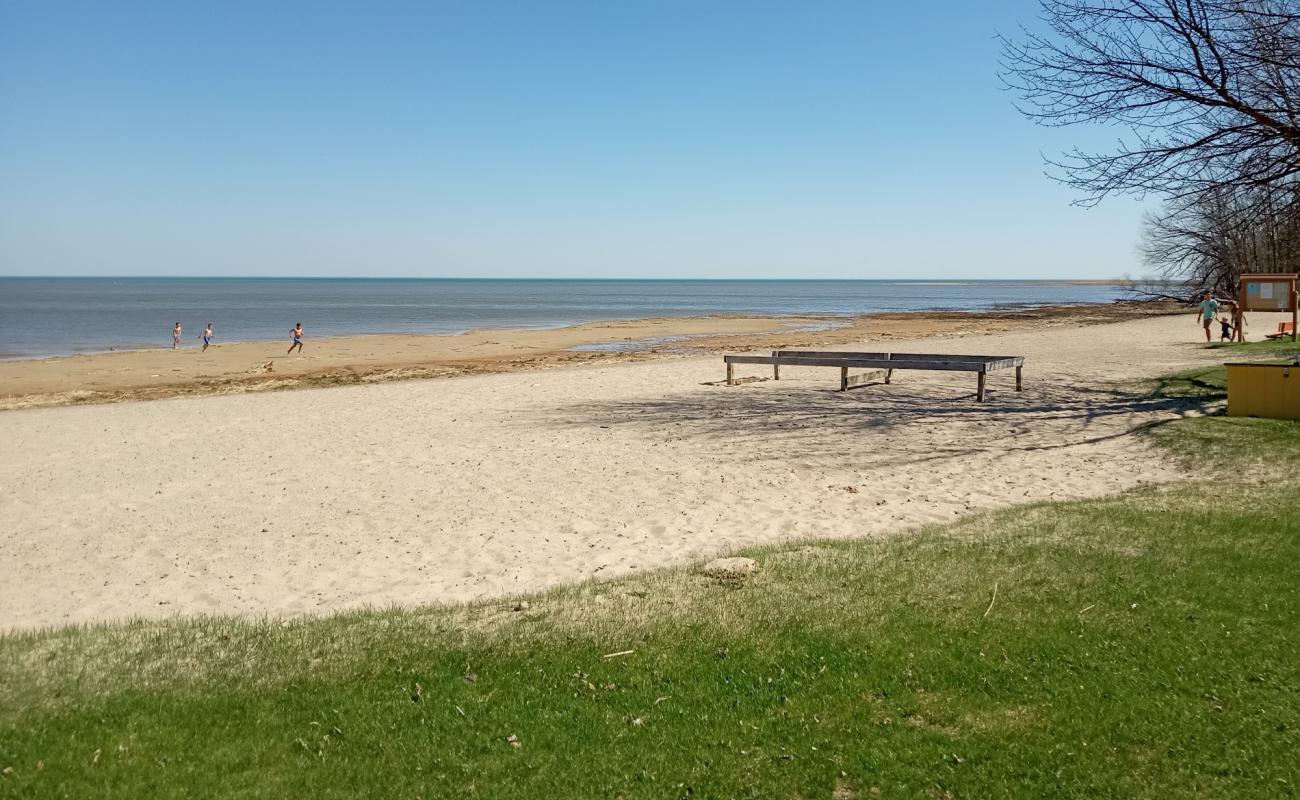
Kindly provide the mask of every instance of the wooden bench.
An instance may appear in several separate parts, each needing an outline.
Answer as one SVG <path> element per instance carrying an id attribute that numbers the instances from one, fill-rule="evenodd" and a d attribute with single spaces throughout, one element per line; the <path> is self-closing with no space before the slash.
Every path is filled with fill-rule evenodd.
<path id="1" fill-rule="evenodd" d="M 770 364 L 773 368 L 773 379 L 780 380 L 780 366 L 817 366 L 836 367 L 840 369 L 841 392 L 867 385 L 866 380 L 883 375 L 883 383 L 890 384 L 894 370 L 928 370 L 977 372 L 976 400 L 980 402 L 985 400 L 986 374 L 994 370 L 1015 368 L 1016 391 L 1022 391 L 1022 372 L 1024 356 L 1003 356 L 831 351 L 777 350 L 768 356 L 724 355 L 727 385 L 738 385 L 733 371 L 736 364 Z M 849 369 L 870 370 L 859 375 L 850 375 Z"/>

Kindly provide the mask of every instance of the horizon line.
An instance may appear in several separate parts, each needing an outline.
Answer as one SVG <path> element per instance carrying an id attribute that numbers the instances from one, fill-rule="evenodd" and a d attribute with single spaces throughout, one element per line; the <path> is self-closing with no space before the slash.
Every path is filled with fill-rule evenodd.
<path id="1" fill-rule="evenodd" d="M 1124 277 L 1098 278 L 1073 277 L 997 278 L 942 277 L 925 278 L 897 277 L 860 278 L 840 277 L 809 278 L 805 277 L 612 277 L 480 277 L 458 276 L 366 276 L 298 275 L 154 275 L 142 274 L 100 275 L 86 274 L 70 275 L 0 274 L 0 279 L 23 279 L 74 280 L 95 279 L 114 280 L 118 279 L 135 280 L 153 279 L 172 280 L 312 280 L 409 281 L 441 280 L 446 281 L 504 281 L 533 282 L 553 281 L 628 282 L 672 281 L 755 282 L 798 282 L 885 281 L 919 283 L 932 282 L 1065 282 L 1088 283 L 1126 283 L 1135 279 Z"/>

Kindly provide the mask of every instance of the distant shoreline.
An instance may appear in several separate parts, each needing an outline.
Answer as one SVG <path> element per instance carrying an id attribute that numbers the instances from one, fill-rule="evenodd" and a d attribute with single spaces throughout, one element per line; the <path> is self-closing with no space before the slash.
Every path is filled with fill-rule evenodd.
<path id="1" fill-rule="evenodd" d="M 391 281 L 520 282 L 732 282 L 739 283 L 762 282 L 788 282 L 821 283 L 844 282 L 913 284 L 975 284 L 1100 285 L 1123 285 L 1133 282 L 1129 279 L 1018 278 L 850 278 L 625 278 L 553 277 L 455 277 L 374 276 L 306 276 L 222 275 L 1 275 L 0 280 L 113 280 L 244 281 Z"/>

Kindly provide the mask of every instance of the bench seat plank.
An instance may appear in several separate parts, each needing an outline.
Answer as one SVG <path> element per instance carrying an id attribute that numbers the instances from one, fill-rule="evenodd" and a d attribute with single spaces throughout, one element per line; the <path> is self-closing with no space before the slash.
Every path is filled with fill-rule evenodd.
<path id="1" fill-rule="evenodd" d="M 999 355 L 938 354 L 898 353 L 829 351 L 778 350 L 772 352 L 772 356 L 787 357 L 806 357 L 852 359 L 856 358 L 869 359 L 894 359 L 920 361 L 1000 361 L 1016 359 L 1024 360 L 1021 356 Z"/>
<path id="2" fill-rule="evenodd" d="M 723 357 L 726 364 L 777 364 L 783 366 L 811 366 L 850 367 L 871 370 L 891 369 L 967 371 L 980 372 L 1017 366 L 1023 363 L 1023 359 L 1016 358 L 997 361 L 939 360 L 883 359 L 843 358 L 838 359 L 794 356 L 760 356 L 728 355 Z"/>

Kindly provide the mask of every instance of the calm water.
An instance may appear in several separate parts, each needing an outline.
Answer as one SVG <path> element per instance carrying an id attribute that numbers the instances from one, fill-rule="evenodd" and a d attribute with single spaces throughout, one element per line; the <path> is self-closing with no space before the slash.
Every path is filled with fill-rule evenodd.
<path id="1" fill-rule="evenodd" d="M 769 315 L 852 315 L 866 312 L 941 309 L 975 310 L 996 307 L 1107 302 L 1121 296 L 1118 287 L 1024 282 L 828 281 L 657 281 L 301 279 L 0 278 L 0 358 L 26 358 L 124 348 L 170 347 L 173 322 L 183 323 L 186 345 L 192 347 L 207 322 L 214 323 L 218 342 L 285 338 L 293 322 L 302 321 L 309 338 L 362 333 L 447 333 L 487 327 L 555 327 L 590 321 L 731 313 Z"/>

